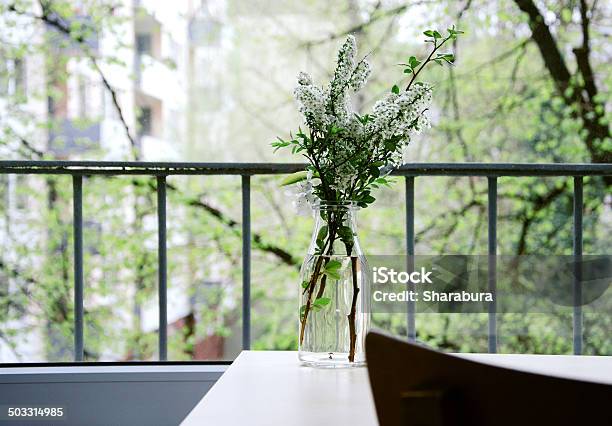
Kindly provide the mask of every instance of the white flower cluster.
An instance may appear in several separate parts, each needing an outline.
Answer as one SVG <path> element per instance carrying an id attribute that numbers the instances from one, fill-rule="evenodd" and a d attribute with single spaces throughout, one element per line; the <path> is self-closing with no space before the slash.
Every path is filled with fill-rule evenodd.
<path id="1" fill-rule="evenodd" d="M 327 97 L 321 88 L 313 85 L 311 77 L 305 73 L 298 74 L 298 85 L 293 92 L 300 105 L 299 111 L 304 115 L 306 124 L 312 129 L 316 129 L 325 128 L 328 122 L 328 119 L 325 112 L 325 106 Z"/>
<path id="2" fill-rule="evenodd" d="M 371 72 L 371 67 L 369 63 L 364 59 L 357 65 L 350 80 L 349 84 L 355 93 L 356 92 L 363 88 L 368 79 Z"/>
<path id="3" fill-rule="evenodd" d="M 315 136 L 314 149 L 317 153 L 320 169 L 328 176 L 325 180 L 330 188 L 336 191 L 342 197 L 358 185 L 372 163 L 384 158 L 383 165 L 379 166 L 380 176 L 384 176 L 402 160 L 402 148 L 409 143 L 411 136 L 430 126 L 425 113 L 431 101 L 432 89 L 428 84 L 415 83 L 406 91 L 401 92 L 395 91 L 386 95 L 374 105 L 372 112 L 362 117 L 355 114 L 351 102 L 351 93 L 356 92 L 364 87 L 371 72 L 370 64 L 364 59 L 356 62 L 357 48 L 355 37 L 350 35 L 339 51 L 334 75 L 327 87 L 316 86 L 309 74 L 302 72 L 298 74 L 294 95 L 308 127 Z M 312 176 L 296 186 L 297 206 L 301 209 L 314 201 Z"/>
<path id="4" fill-rule="evenodd" d="M 341 193 L 345 191 L 346 189 L 351 187 L 357 178 L 358 172 L 357 167 L 353 164 L 351 162 L 347 161 L 340 166 L 334 169 L 334 174 L 335 178 L 334 182 L 329 186 Z M 343 161 L 344 159 L 340 160 Z"/>
<path id="5" fill-rule="evenodd" d="M 316 197 L 313 193 L 314 186 L 317 182 L 313 177 L 313 172 L 309 170 L 306 180 L 297 183 L 296 185 L 289 188 L 287 193 L 294 198 L 294 206 L 299 216 L 300 215 L 306 215 L 312 212 L 312 206 L 316 202 Z"/>
<path id="6" fill-rule="evenodd" d="M 370 116 L 372 120 L 365 126 L 356 119 L 350 100 L 349 90 L 356 92 L 364 86 L 371 72 L 370 64 L 364 59 L 356 63 L 357 46 L 354 36 L 350 35 L 340 49 L 334 76 L 326 90 L 314 85 L 310 75 L 303 72 L 298 73 L 298 85 L 295 89 L 294 94 L 307 124 L 311 129 L 324 131 L 330 124 L 345 130 L 356 139 L 367 138 L 386 139 L 396 136 L 409 140 L 411 134 L 416 133 L 429 126 L 427 118 L 423 113 L 428 107 L 431 100 L 432 89 L 429 85 L 421 83 L 414 84 L 409 91 L 398 93 L 390 93 L 376 103 Z"/>
<path id="7" fill-rule="evenodd" d="M 298 75 L 298 84 L 301 86 L 308 86 L 314 84 L 310 75 L 304 72 L 299 72 Z"/>
<path id="8" fill-rule="evenodd" d="M 300 112 L 304 115 L 306 123 L 311 129 L 323 130 L 331 125 L 345 129 L 355 125 L 354 114 L 350 101 L 349 90 L 356 92 L 364 86 L 371 72 L 370 64 L 364 59 L 357 63 L 355 59 L 357 52 L 356 41 L 352 34 L 347 39 L 339 51 L 337 63 L 333 78 L 326 89 L 314 85 L 311 76 L 303 72 L 298 73 L 298 85 L 294 91 L 294 95 L 299 104 Z"/>
<path id="9" fill-rule="evenodd" d="M 373 120 L 367 125 L 366 134 L 371 135 L 378 134 L 384 139 L 388 139 L 394 136 L 409 140 L 412 133 L 417 134 L 424 128 L 429 127 L 429 122 L 425 114 L 423 114 L 430 104 L 432 95 L 432 87 L 426 84 L 420 83 L 415 85 L 409 90 L 399 94 L 391 93 L 375 103 L 371 116 Z"/>

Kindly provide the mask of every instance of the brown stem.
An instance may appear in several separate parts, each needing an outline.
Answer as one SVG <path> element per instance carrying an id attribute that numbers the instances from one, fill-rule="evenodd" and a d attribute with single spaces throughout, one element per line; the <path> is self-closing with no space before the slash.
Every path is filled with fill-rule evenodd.
<path id="1" fill-rule="evenodd" d="M 319 276 L 323 260 L 323 256 L 320 256 L 317 260 L 314 271 L 309 283 L 308 290 L 308 296 L 303 316 L 301 320 L 300 334 L 299 343 L 302 344 L 304 336 L 307 319 L 310 310 L 312 297 L 316 284 L 316 282 Z"/>
<path id="2" fill-rule="evenodd" d="M 321 282 L 315 300 L 320 298 L 323 297 L 324 292 L 326 284 L 327 275 L 325 275 L 321 278 Z M 325 265 L 326 264 L 328 263 L 330 259 L 326 259 Z"/>
<path id="3" fill-rule="evenodd" d="M 423 68 L 432 61 L 433 54 L 441 48 L 451 37 L 450 35 L 442 40 L 438 46 L 437 42 L 434 43 L 434 47 L 426 59 L 416 71 L 416 73 L 413 69 L 412 77 L 404 91 L 408 91 L 412 85 Z"/>
<path id="4" fill-rule="evenodd" d="M 321 279 L 320 285 L 316 295 L 315 300 L 320 298 L 324 296 L 323 295 L 325 289 L 327 277 L 326 275 L 323 275 Z M 324 270 L 326 265 L 330 262 L 331 258 L 325 258 L 323 268 Z M 310 284 L 309 286 L 305 288 L 302 294 L 305 294 L 310 288 Z"/>
<path id="5" fill-rule="evenodd" d="M 350 349 L 348 357 L 349 362 L 354 362 L 355 355 L 356 341 L 357 338 L 356 333 L 356 307 L 359 290 L 357 282 L 357 257 L 352 256 L 351 259 L 352 276 L 353 292 L 351 310 L 349 315 L 347 316 L 349 325 L 350 335 Z"/>
<path id="6" fill-rule="evenodd" d="M 320 273 L 322 260 L 325 258 L 321 255 L 318 259 L 312 276 L 307 287 L 308 295 L 303 317 L 301 319 L 300 335 L 299 342 L 301 345 L 303 342 L 305 328 L 312 303 L 312 296 Z M 327 255 L 330 256 L 333 254 L 333 246 L 335 239 L 336 228 L 335 221 L 332 216 L 328 222 L 329 232 L 328 238 L 322 250 L 322 254 L 327 248 Z M 317 294 L 317 298 L 321 297 L 325 287 L 326 279 L 326 275 L 323 275 L 320 288 Z M 331 260 L 328 256 L 325 260 L 325 266 Z"/>

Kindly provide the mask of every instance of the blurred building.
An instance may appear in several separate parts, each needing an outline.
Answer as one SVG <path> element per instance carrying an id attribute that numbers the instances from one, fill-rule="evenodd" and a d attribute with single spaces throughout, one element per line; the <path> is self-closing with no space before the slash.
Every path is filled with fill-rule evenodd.
<path id="1" fill-rule="evenodd" d="M 18 143 L 0 148 L 3 158 L 44 158 L 60 160 L 89 159 L 114 160 L 174 161 L 189 157 L 197 138 L 197 124 L 193 118 L 201 88 L 208 61 L 213 60 L 220 50 L 222 36 L 220 19 L 214 13 L 224 3 L 193 0 L 173 2 L 142 0 L 124 0 L 117 8 L 125 19 L 110 32 L 89 32 L 81 42 L 70 41 L 58 28 L 20 16 L 24 29 L 14 32 L 16 44 L 32 38 L 41 43 L 46 38 L 51 46 L 40 52 L 27 53 L 20 58 L 0 61 L 0 114 L 3 119 L 10 120 L 11 139 L 20 139 L 29 147 L 27 151 Z M 17 261 L 12 246 L 32 240 L 44 245 L 45 235 L 28 235 L 28 218 L 38 214 L 18 190 L 28 177 L 3 176 L 0 183 L 4 212 L 0 220 L 3 259 L 0 298 L 10 299 L 10 292 L 17 291 L 7 265 Z M 44 335 L 48 330 L 38 328 L 20 335 L 24 339 L 16 344 L 24 360 L 61 359 L 66 355 L 59 340 L 56 352 L 45 354 Z M 168 318 L 171 330 L 193 324 L 197 317 L 193 300 L 177 291 L 170 290 Z M 222 356 L 223 339 L 214 337 L 195 343 L 194 356 Z M 154 332 L 156 326 L 157 308 L 145 305 L 139 312 L 144 333 Z M 76 22 L 86 27 L 91 23 L 85 9 L 75 2 L 74 16 L 68 22 L 54 15 L 61 23 L 70 26 Z M 0 339 L 0 362 L 19 361 L 8 344 Z M 27 325 L 27 317 L 5 325 L 15 330 Z M 87 221 L 86 226 L 105 232 L 104 225 Z M 16 102 L 22 112 L 18 117 L 10 109 Z M 103 356 L 125 357 L 120 354 L 99 354 Z M 49 123 L 42 127 L 33 123 Z"/>

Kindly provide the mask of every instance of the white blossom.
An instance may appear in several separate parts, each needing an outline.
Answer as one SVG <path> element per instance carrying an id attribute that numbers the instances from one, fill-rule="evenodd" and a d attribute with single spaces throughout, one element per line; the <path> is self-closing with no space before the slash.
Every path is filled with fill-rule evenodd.
<path id="1" fill-rule="evenodd" d="M 359 132 L 362 127 L 359 122 L 354 119 L 354 113 L 350 98 L 349 91 L 357 92 L 365 85 L 371 72 L 370 64 L 364 59 L 356 63 L 357 48 L 355 36 L 349 35 L 339 51 L 334 76 L 325 90 L 314 85 L 311 75 L 301 71 L 297 76 L 298 85 L 294 91 L 294 95 L 299 105 L 299 110 L 303 115 L 308 126 L 320 130 L 332 125 L 338 128 Z"/>
<path id="2" fill-rule="evenodd" d="M 369 63 L 363 59 L 357 66 L 353 72 L 349 83 L 354 92 L 358 91 L 364 87 L 371 72 L 371 67 Z"/>
<path id="3" fill-rule="evenodd" d="M 431 101 L 431 86 L 424 84 L 415 84 L 409 91 L 405 91 L 399 94 L 390 93 L 381 100 L 377 101 L 373 108 L 372 116 L 373 120 L 368 126 L 367 133 L 371 135 L 375 134 L 379 134 L 386 139 L 396 136 L 400 136 L 409 140 L 411 134 L 416 132 L 427 125 L 427 120 L 423 113 L 428 108 Z"/>
<path id="4" fill-rule="evenodd" d="M 287 193 L 294 198 L 293 204 L 297 214 L 300 215 L 306 215 L 312 212 L 312 208 L 316 200 L 316 197 L 313 193 L 313 188 L 316 183 L 313 179 L 313 175 L 312 171 L 308 171 L 307 177 L 305 181 L 298 182 L 295 186 L 289 187 Z"/>
<path id="5" fill-rule="evenodd" d="M 294 95 L 299 105 L 299 110 L 304 116 L 307 125 L 312 128 L 324 128 L 329 122 L 325 111 L 326 97 L 322 89 L 312 85 L 305 85 L 299 84 L 294 90 Z"/>
<path id="6" fill-rule="evenodd" d="M 355 56 L 357 51 L 356 40 L 353 35 L 349 35 L 339 51 L 338 55 L 337 64 L 332 81 L 330 82 L 331 92 L 332 95 L 338 95 L 346 91 L 346 86 L 349 82 L 355 68 Z"/>
<path id="7" fill-rule="evenodd" d="M 383 165 L 378 167 L 380 176 L 385 176 L 402 162 L 402 148 L 410 142 L 411 136 L 429 127 L 430 123 L 425 113 L 431 103 L 432 87 L 417 81 L 407 90 L 402 91 L 394 90 L 375 103 L 370 113 L 363 116 L 355 114 L 350 96 L 364 87 L 371 72 L 370 64 L 364 58 L 356 62 L 357 48 L 355 37 L 350 34 L 340 48 L 333 77 L 326 87 L 315 85 L 311 76 L 303 72 L 298 73 L 294 96 L 311 134 L 316 134 L 313 148 L 317 153 L 327 186 L 335 191 L 340 199 L 363 182 L 359 182 L 371 162 L 383 160 Z M 295 197 L 294 205 L 300 213 L 308 212 L 317 198 L 318 184 L 310 172 L 307 179 L 294 185 L 292 193 Z M 315 144 L 321 144 L 320 150 Z"/>
<path id="8" fill-rule="evenodd" d="M 346 161 L 340 166 L 335 169 L 334 173 L 335 177 L 334 181 L 331 185 L 332 188 L 342 193 L 348 190 L 354 183 L 357 177 L 357 173 L 358 171 L 354 165 L 350 161 Z M 341 162 L 344 159 L 340 159 Z"/>
<path id="9" fill-rule="evenodd" d="M 300 72 L 299 71 L 297 80 L 299 85 L 313 85 L 312 78 L 308 73 L 302 72 Z"/>

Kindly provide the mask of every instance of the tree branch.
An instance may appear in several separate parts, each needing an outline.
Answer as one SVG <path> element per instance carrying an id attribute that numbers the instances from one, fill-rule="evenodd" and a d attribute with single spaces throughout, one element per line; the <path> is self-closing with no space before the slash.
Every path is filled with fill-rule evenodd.
<path id="1" fill-rule="evenodd" d="M 549 206 L 560 196 L 566 192 L 567 186 L 567 180 L 562 185 L 552 189 L 547 193 L 536 197 L 531 200 L 533 211 L 530 215 L 524 214 L 524 218 L 522 223 L 517 246 L 517 254 L 522 255 L 527 253 L 527 238 L 530 226 L 532 225 L 536 218 L 538 213 Z"/>
<path id="2" fill-rule="evenodd" d="M 232 230 L 237 235 L 241 235 L 241 223 L 233 219 L 217 208 L 202 200 L 201 196 L 190 198 L 184 196 L 184 201 L 186 205 L 204 210 L 220 222 Z M 267 242 L 261 234 L 257 233 L 252 234 L 254 248 L 266 252 L 275 256 L 283 263 L 289 266 L 295 267 L 299 267 L 299 261 L 294 258 L 292 254 L 277 245 Z M 180 190 L 174 185 L 167 183 L 167 189 L 179 195 L 182 195 Z M 137 179 L 132 182 L 137 186 L 141 184 Z M 154 183 L 150 182 L 151 189 L 154 190 Z"/>
<path id="3" fill-rule="evenodd" d="M 544 18 L 532 0 L 514 0 L 520 10 L 527 14 L 532 34 L 532 38 L 537 45 L 544 63 L 552 78 L 557 90 L 567 106 L 576 108 L 578 112 L 573 114 L 575 118 L 580 118 L 587 133 L 584 142 L 591 157 L 591 161 L 595 163 L 607 163 L 612 162 L 612 151 L 608 150 L 603 146 L 603 142 L 610 137 L 609 127 L 601 119 L 605 109 L 602 105 L 596 103 L 596 97 L 597 91 L 591 66 L 589 60 L 589 22 L 587 6 L 585 0 L 581 0 L 581 10 L 583 37 L 582 47 L 574 50 L 577 60 L 579 69 L 584 79 L 584 87 L 572 87 L 572 76 L 557 44 L 549 28 L 545 23 Z M 604 177 L 605 185 L 612 185 L 612 177 Z M 587 95 L 587 97 L 583 97 L 583 88 Z"/>
<path id="4" fill-rule="evenodd" d="M 298 266 L 298 262 L 290 253 L 278 246 L 267 242 L 261 235 L 257 233 L 252 234 L 254 248 L 274 255 L 283 263 L 289 266 Z M 219 209 L 203 201 L 199 198 L 193 198 L 188 201 L 187 205 L 194 207 L 201 208 L 231 229 L 237 232 L 235 234 L 241 234 L 240 228 L 241 224 L 233 219 L 227 216 Z M 167 189 L 171 189 L 170 184 Z M 172 190 L 176 190 L 176 188 L 172 188 Z"/>
<path id="5" fill-rule="evenodd" d="M 559 92 L 564 96 L 566 90 L 569 86 L 571 75 L 569 70 L 556 42 L 537 7 L 532 0 L 515 0 L 515 2 L 520 9 L 528 15 L 529 23 L 532 33 L 532 38 L 537 45 L 547 69 L 550 73 Z"/>
<path id="6" fill-rule="evenodd" d="M 582 41 L 582 45 L 573 49 L 573 52 L 576 58 L 578 68 L 584 80 L 584 86 L 589 98 L 590 103 L 596 102 L 595 98 L 597 94 L 597 89 L 593 71 L 590 64 L 589 57 L 590 53 L 589 14 L 588 8 L 585 0 L 581 0 L 580 3 L 581 27 L 583 39 Z"/>
<path id="7" fill-rule="evenodd" d="M 32 143 L 31 143 L 21 135 L 16 132 L 13 128 L 6 129 L 15 137 L 26 151 L 31 155 L 39 159 L 43 158 L 44 154 L 43 152 L 35 148 Z"/>
<path id="8" fill-rule="evenodd" d="M 74 36 L 68 22 L 61 21 L 58 14 L 53 9 L 51 4 L 47 1 L 39 0 L 39 4 L 41 8 L 42 14 L 38 15 L 18 9 L 15 4 L 8 5 L 8 10 L 19 15 L 29 17 L 42 22 L 55 29 L 70 39 L 78 44 L 81 50 L 91 62 L 96 72 L 99 76 L 106 90 L 110 93 L 114 107 L 132 148 L 133 154 L 136 160 L 140 160 L 135 139 L 131 133 L 121 106 L 119 105 L 117 92 L 112 86 L 101 69 L 97 58 L 91 51 L 84 36 L 80 35 Z"/>
<path id="9" fill-rule="evenodd" d="M 310 47 L 339 39 L 351 34 L 361 32 L 371 25 L 378 21 L 388 17 L 397 15 L 402 13 L 412 6 L 421 5 L 431 3 L 436 3 L 435 1 L 421 0 L 422 1 L 409 2 L 393 8 L 385 10 L 380 10 L 381 2 L 377 2 L 373 10 L 368 19 L 360 23 L 351 26 L 345 30 L 340 32 L 331 34 L 326 38 L 318 40 L 305 42 L 302 47 Z"/>

